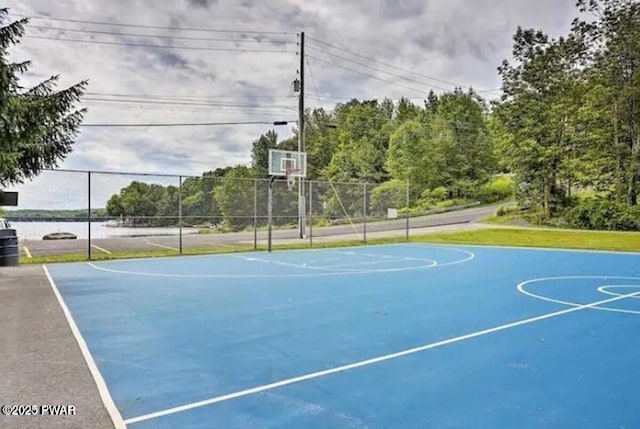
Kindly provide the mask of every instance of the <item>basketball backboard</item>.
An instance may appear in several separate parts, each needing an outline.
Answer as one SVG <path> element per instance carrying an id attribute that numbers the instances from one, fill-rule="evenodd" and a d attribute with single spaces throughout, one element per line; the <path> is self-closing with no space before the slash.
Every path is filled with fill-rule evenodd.
<path id="1" fill-rule="evenodd" d="M 269 175 L 274 176 L 306 177 L 307 173 L 307 162 L 306 153 L 302 152 L 281 150 L 275 149 L 269 149 Z"/>

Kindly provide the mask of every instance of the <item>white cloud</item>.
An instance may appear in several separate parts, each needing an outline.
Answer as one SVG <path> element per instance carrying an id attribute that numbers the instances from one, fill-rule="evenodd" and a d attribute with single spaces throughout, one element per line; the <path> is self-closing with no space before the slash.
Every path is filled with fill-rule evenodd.
<path id="1" fill-rule="evenodd" d="M 423 74 L 477 88 L 496 88 L 501 84 L 495 69 L 511 52 L 511 37 L 517 25 L 538 27 L 555 35 L 565 31 L 575 13 L 574 0 L 476 0 L 472 2 L 463 0 L 327 0 L 320 2 L 297 0 L 180 0 L 169 2 L 152 2 L 139 0 L 83 1 L 20 0 L 9 8 L 12 14 L 39 15 L 90 21 L 103 21 L 161 26 L 280 31 L 294 34 L 268 36 L 281 40 L 296 41 L 296 32 L 303 30 L 310 37 L 346 47 L 355 52 Z M 61 87 L 86 79 L 90 82 L 88 92 L 99 93 L 198 96 L 227 102 L 289 107 L 248 110 L 236 107 L 137 105 L 88 101 L 87 123 L 266 121 L 297 118 L 291 84 L 298 68 L 297 45 L 273 46 L 291 53 L 221 52 L 91 44 L 25 38 L 22 44 L 12 51 L 12 59 L 30 59 L 34 64 L 24 84 L 32 84 L 50 75 L 59 74 Z M 77 141 L 74 151 L 60 167 L 66 168 L 193 174 L 231 164 L 249 163 L 251 142 L 272 126 L 245 126 L 176 128 L 85 128 Z M 425 94 L 364 77 L 311 59 L 307 93 L 337 97 L 420 97 Z M 36 20 L 27 27 L 29 35 L 169 45 L 230 47 L 234 45 L 214 42 L 83 34 L 33 28 L 38 26 L 161 35 L 217 38 L 238 37 L 232 34 L 132 28 Z M 43 206 L 52 203 L 36 183 L 19 187 L 25 201 L 38 206 L 38 195 Z M 427 92 L 429 86 L 400 80 L 386 74 L 338 61 L 345 66 Z M 309 39 L 308 55 L 333 61 L 316 48 L 328 48 Z M 331 107 L 331 103 L 309 98 L 307 107 Z M 84 196 L 70 198 L 67 193 L 67 203 L 70 208 L 82 203 Z M 282 137 L 291 136 L 291 127 L 277 128 Z M 247 44 L 245 48 L 265 48 L 263 44 Z M 434 86 L 452 87 L 433 81 Z"/>

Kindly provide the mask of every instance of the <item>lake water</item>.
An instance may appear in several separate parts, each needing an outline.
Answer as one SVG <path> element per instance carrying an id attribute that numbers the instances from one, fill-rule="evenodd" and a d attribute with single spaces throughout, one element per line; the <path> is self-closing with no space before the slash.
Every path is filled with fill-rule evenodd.
<path id="1" fill-rule="evenodd" d="M 40 239 L 47 234 L 57 232 L 67 232 L 76 235 L 78 239 L 88 238 L 88 224 L 85 222 L 11 222 L 11 228 L 16 229 L 19 237 L 25 239 Z M 104 226 L 103 222 L 91 222 L 91 234 L 92 238 L 99 238 L 122 237 L 137 235 L 179 235 L 179 228 L 175 227 L 148 228 L 146 227 L 130 228 L 124 227 L 110 227 Z M 183 234 L 193 234 L 198 233 L 198 229 L 192 228 L 182 228 Z"/>

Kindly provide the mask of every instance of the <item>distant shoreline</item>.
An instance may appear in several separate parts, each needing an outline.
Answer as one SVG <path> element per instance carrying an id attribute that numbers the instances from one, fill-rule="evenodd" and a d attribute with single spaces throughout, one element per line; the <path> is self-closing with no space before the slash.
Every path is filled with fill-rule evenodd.
<path id="1" fill-rule="evenodd" d="M 74 234 L 79 240 L 87 239 L 90 233 L 92 239 L 107 238 L 122 238 L 145 237 L 168 236 L 178 236 L 180 232 L 180 228 L 176 226 L 163 227 L 138 225 L 134 227 L 124 226 L 106 226 L 104 222 L 92 220 L 90 224 L 86 221 L 75 221 L 71 222 L 59 221 L 37 221 L 25 222 L 8 220 L 12 228 L 16 229 L 18 237 L 24 240 L 40 241 L 44 235 L 58 232 Z M 189 235 L 196 234 L 201 230 L 196 227 L 182 226 L 182 235 Z M 91 226 L 89 233 L 89 225 Z"/>

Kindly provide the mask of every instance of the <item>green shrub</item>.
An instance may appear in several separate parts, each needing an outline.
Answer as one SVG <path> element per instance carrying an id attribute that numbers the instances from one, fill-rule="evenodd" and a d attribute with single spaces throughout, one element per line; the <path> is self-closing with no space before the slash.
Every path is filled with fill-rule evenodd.
<path id="1" fill-rule="evenodd" d="M 549 214 L 548 214 L 542 210 L 529 209 L 523 213 L 522 218 L 528 222 L 533 225 L 543 226 L 547 226 L 549 223 L 551 218 Z"/>
<path id="2" fill-rule="evenodd" d="M 491 203 L 501 201 L 511 197 L 514 195 L 514 182 L 512 178 L 505 176 L 501 176 L 494 179 L 490 182 L 481 187 L 477 197 L 482 203 Z"/>
<path id="3" fill-rule="evenodd" d="M 612 230 L 635 231 L 640 230 L 640 207 L 636 206 L 632 206 L 619 202 L 608 200 L 604 198 L 594 197 L 580 200 L 571 208 L 565 212 L 563 218 L 569 226 L 582 229 L 603 230 Z"/>
<path id="4" fill-rule="evenodd" d="M 515 205 L 511 206 L 502 205 L 497 209 L 496 214 L 499 218 L 500 217 L 522 213 L 522 209 Z"/>
<path id="5" fill-rule="evenodd" d="M 400 209 L 406 207 L 407 195 L 407 187 L 406 182 L 394 179 L 383 183 L 374 188 L 371 193 L 369 205 L 370 214 L 375 215 L 386 215 L 388 208 L 395 208 Z"/>
<path id="6" fill-rule="evenodd" d="M 423 199 L 419 200 L 416 206 L 416 211 L 420 212 L 424 212 L 432 210 L 435 208 L 436 204 L 434 201 L 430 200 L 421 200 Z"/>
<path id="7" fill-rule="evenodd" d="M 313 225 L 317 227 L 322 227 L 329 226 L 332 224 L 331 223 L 327 218 L 321 217 L 323 218 L 314 218 L 313 221 Z"/>
<path id="8" fill-rule="evenodd" d="M 441 186 L 433 189 L 427 189 L 422 193 L 421 198 L 425 200 L 443 201 L 447 199 L 447 195 L 448 193 L 447 188 Z"/>
<path id="9" fill-rule="evenodd" d="M 438 187 L 433 189 L 427 189 L 422 192 L 419 200 L 412 204 L 415 208 L 415 212 L 425 212 L 433 209 L 439 206 L 437 204 L 446 200 L 448 196 L 448 192 L 447 188 L 443 187 Z"/>
<path id="10" fill-rule="evenodd" d="M 436 204 L 437 209 L 438 208 L 447 208 L 455 206 L 467 204 L 470 201 L 463 199 L 452 199 L 448 200 L 442 201 Z"/>

